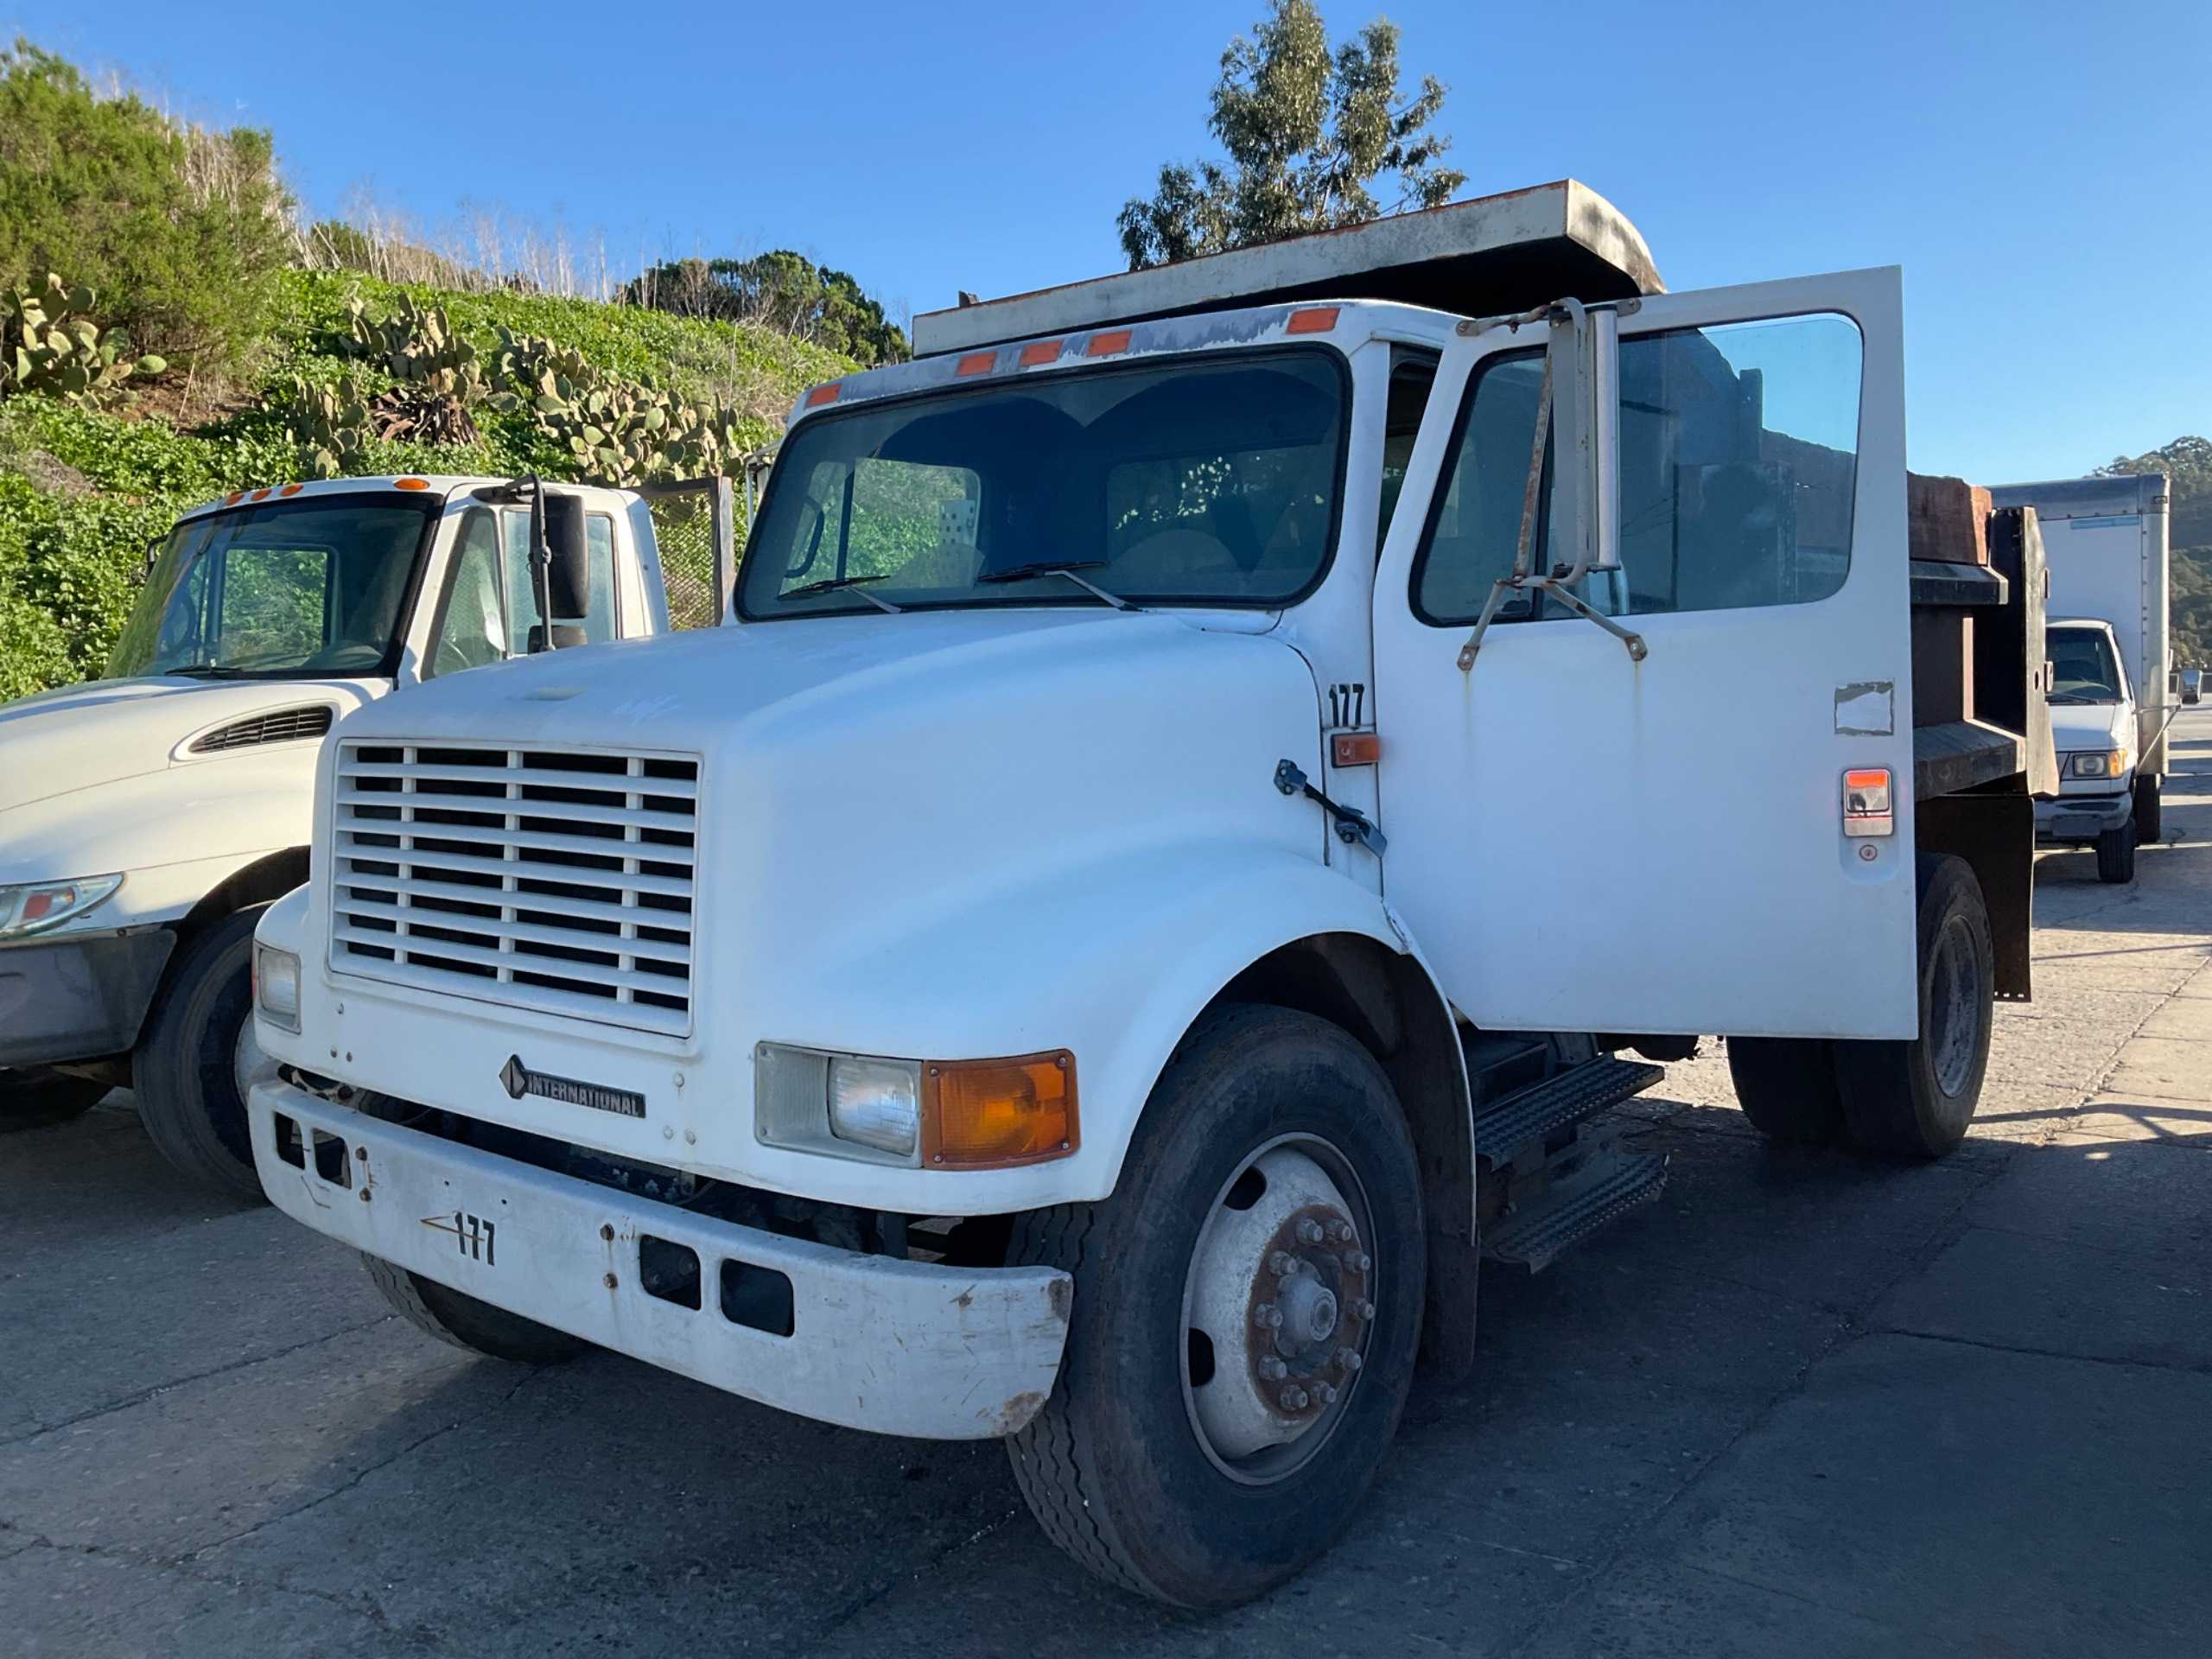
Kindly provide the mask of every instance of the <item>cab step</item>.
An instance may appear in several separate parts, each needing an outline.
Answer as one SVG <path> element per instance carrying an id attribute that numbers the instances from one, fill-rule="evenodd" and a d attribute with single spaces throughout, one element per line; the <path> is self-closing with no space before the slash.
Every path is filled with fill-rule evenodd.
<path id="1" fill-rule="evenodd" d="M 1524 1266 L 1533 1274 L 1548 1266 L 1560 1254 L 1642 1204 L 1655 1200 L 1665 1188 L 1669 1162 L 1667 1154 L 1613 1154 L 1605 1162 L 1591 1165 L 1587 1179 L 1555 1189 L 1544 1200 L 1484 1230 L 1481 1253 L 1489 1259 Z"/>
<path id="2" fill-rule="evenodd" d="M 1583 1063 L 1541 1083 L 1516 1090 L 1486 1106 L 1473 1120 L 1473 1138 L 1477 1158 L 1495 1166 L 1512 1160 L 1522 1149 L 1635 1096 L 1664 1079 L 1663 1067 L 1645 1062 L 1605 1058 Z"/>

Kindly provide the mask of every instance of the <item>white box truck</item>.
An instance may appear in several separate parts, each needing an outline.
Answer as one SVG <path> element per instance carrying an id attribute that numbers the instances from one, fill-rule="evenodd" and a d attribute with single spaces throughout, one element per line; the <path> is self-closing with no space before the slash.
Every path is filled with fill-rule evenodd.
<path id="1" fill-rule="evenodd" d="M 2162 474 L 2088 478 L 2006 486 L 1991 491 L 1996 504 L 2036 510 L 2049 574 L 2047 612 L 2052 679 L 2049 697 L 2060 774 L 2056 791 L 2037 801 L 2038 835 L 2048 842 L 2094 848 L 2101 880 L 2119 884 L 2133 880 L 2137 844 L 2162 839 L 2161 794 L 2169 766 L 2167 731 L 2183 696 L 2169 642 L 2169 482 Z"/>
<path id="2" fill-rule="evenodd" d="M 1418 1354 L 1447 1374 L 1472 1367 L 1478 1262 L 1535 1268 L 1661 1189 L 1665 1160 L 1618 1145 L 1602 1113 L 1661 1077 L 1648 1059 L 1725 1033 L 1745 1108 L 1770 1135 L 1925 1158 L 1955 1146 L 1975 1109 L 1996 996 L 2025 996 L 2039 615 L 2032 515 L 1995 515 L 2003 558 L 1923 569 L 1908 542 L 1900 276 L 1893 269 L 1669 295 L 1628 221 L 1580 185 L 1566 184 L 918 319 L 919 359 L 813 388 L 795 408 L 739 575 L 732 627 L 460 677 L 351 715 L 322 746 L 310 882 L 270 907 L 257 933 L 259 1039 L 274 1065 L 250 1093 L 254 1155 L 276 1204 L 362 1253 L 391 1303 L 425 1331 L 492 1355 L 544 1361 L 597 1344 L 807 1417 L 906 1436 L 1004 1439 L 1031 1508 L 1066 1552 L 1112 1582 L 1187 1607 L 1232 1604 L 1296 1573 L 1348 1523 L 1393 1437 Z M 1915 722 L 1913 610 L 1972 611 L 1974 715 Z"/>
<path id="3" fill-rule="evenodd" d="M 146 582 L 101 679 L 0 705 L 0 1129 L 29 1128 L 82 1113 L 118 1084 L 130 1085 L 154 1144 L 183 1172 L 245 1196 L 261 1197 L 247 1134 L 243 1081 L 259 1062 L 248 1010 L 250 938 L 263 906 L 307 879 L 315 763 L 323 734 L 353 709 L 546 645 L 545 601 L 532 569 L 533 524 L 546 529 L 554 645 L 641 638 L 670 630 L 651 502 L 695 497 L 727 544 L 730 486 L 718 480 L 638 492 L 547 485 L 541 512 L 534 480 L 409 476 L 293 483 L 237 493 L 186 514 L 150 555 Z"/>

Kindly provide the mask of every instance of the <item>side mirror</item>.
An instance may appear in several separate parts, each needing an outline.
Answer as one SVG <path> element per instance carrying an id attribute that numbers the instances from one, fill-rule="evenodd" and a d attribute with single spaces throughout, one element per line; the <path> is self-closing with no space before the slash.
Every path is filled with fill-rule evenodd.
<path id="1" fill-rule="evenodd" d="M 588 613 L 590 576 L 584 502 L 579 496 L 550 493 L 543 498 L 543 529 L 549 552 L 548 582 L 551 617 L 558 619 L 582 618 Z"/>

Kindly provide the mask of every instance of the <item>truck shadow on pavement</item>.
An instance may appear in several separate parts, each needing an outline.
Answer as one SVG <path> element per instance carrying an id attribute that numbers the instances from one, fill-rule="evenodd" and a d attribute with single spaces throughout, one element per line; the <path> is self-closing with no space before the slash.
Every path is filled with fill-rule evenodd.
<path id="1" fill-rule="evenodd" d="M 1294 1630 L 1317 1651 L 1765 1652 L 1876 1653 L 1959 1644 L 2019 1654 L 2176 1650 L 2212 1611 L 2190 1543 L 2212 1531 L 2212 1109 L 2092 1101 L 2037 1118 L 2041 1145 L 1977 1138 L 1941 1164 L 1907 1166 L 1769 1146 L 1707 1088 L 1710 1058 L 1679 1069 L 1688 1086 L 1624 1115 L 1624 1133 L 1674 1160 L 1667 1193 L 1540 1277 L 1487 1271 L 1479 1366 L 1465 1383 L 1417 1382 L 1395 1452 L 1333 1554 L 1272 1598 L 1204 1625 L 1209 1651 L 1275 1653 Z M 1029 1522 L 999 1446 L 893 1441 L 787 1417 L 611 1355 L 538 1370 L 460 1355 L 387 1317 L 352 1256 L 268 1212 L 181 1202 L 157 1165 L 119 1154 L 116 1110 L 22 1140 L 40 1182 L 7 1182 L 8 1234 L 29 1246 L 0 1285 L 0 1315 L 16 1338 L 0 1363 L 0 1595 L 41 1622 L 31 1650 L 228 1653 L 271 1643 L 330 1652 L 526 1654 L 756 1647 L 781 1654 L 1189 1652 L 1193 1622 L 1097 1585 L 1058 1556 Z M 97 1228 L 70 1228 L 95 1169 L 114 1184 Z"/>

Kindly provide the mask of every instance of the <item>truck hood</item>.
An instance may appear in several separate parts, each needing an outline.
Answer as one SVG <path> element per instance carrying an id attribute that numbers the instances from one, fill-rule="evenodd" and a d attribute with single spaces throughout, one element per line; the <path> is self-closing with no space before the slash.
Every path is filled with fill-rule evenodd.
<path id="1" fill-rule="evenodd" d="M 340 717 L 383 694 L 389 685 L 382 681 L 217 681 L 160 677 L 139 679 L 102 681 L 41 693 L 0 706 L 0 811 L 79 791 L 159 772 L 177 762 L 180 746 L 213 728 L 253 716 L 315 704 L 331 704 Z M 219 763 L 228 754 L 251 753 L 246 747 L 193 759 L 192 764 Z"/>
<path id="2" fill-rule="evenodd" d="M 1000 702 L 1002 713 L 1049 722 L 1052 710 L 1024 702 L 1047 690 L 1065 695 L 1074 678 L 1117 690 L 1134 703 L 1147 700 L 1120 677 L 1157 657 L 1254 652 L 1300 663 L 1284 645 L 1238 632 L 1211 632 L 1169 613 L 1130 613 L 1069 607 L 833 616 L 741 625 L 563 650 L 513 661 L 493 672 L 453 676 L 354 715 L 344 726 L 345 737 L 470 736 L 558 747 L 562 742 L 704 752 L 827 737 L 893 710 Z M 1300 663 L 1309 715 L 1314 709 L 1310 677 Z"/>
<path id="3" fill-rule="evenodd" d="M 2055 703 L 2049 706 L 2054 747 L 2063 753 L 2125 747 L 2132 751 L 2136 745 L 2136 719 L 2133 703 L 2122 702 Z"/>

